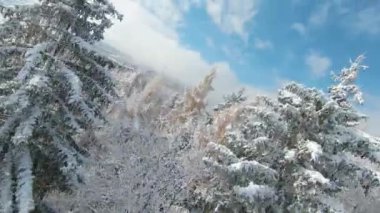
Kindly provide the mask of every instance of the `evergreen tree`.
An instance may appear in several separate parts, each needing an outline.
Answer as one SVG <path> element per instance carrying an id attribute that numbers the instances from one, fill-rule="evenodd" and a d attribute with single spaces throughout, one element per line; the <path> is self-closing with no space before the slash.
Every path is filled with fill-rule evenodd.
<path id="1" fill-rule="evenodd" d="M 102 120 L 101 109 L 110 102 L 115 94 L 109 70 L 118 65 L 95 51 L 92 44 L 102 40 L 104 31 L 112 25 L 110 18 L 115 17 L 121 20 L 121 16 L 107 0 L 40 0 L 38 4 L 10 7 L 0 6 L 0 11 L 4 19 L 0 26 L 0 208 L 0 212 L 28 212 L 34 209 L 33 189 L 37 190 L 57 182 L 57 180 L 51 179 L 44 182 L 39 181 L 49 174 L 49 170 L 41 170 L 46 167 L 50 169 L 57 168 L 64 182 L 74 184 L 81 181 L 77 172 L 80 166 L 81 151 L 75 141 L 75 136 L 83 130 L 98 126 Z"/>
<path id="2" fill-rule="evenodd" d="M 200 201 L 202 209 L 218 212 L 345 212 L 342 202 L 337 197 L 337 192 L 358 188 L 362 189 L 365 195 L 379 185 L 379 175 L 377 171 L 369 166 L 355 159 L 360 158 L 378 164 L 380 151 L 379 140 L 360 131 L 356 126 L 365 117 L 356 111 L 350 102 L 352 98 L 362 103 L 361 93 L 355 82 L 358 72 L 366 67 L 361 65 L 363 57 L 361 56 L 348 67 L 342 70 L 341 74 L 334 77 L 338 84 L 331 86 L 328 96 L 318 90 L 309 88 L 293 83 L 280 90 L 276 101 L 263 97 L 258 98 L 255 102 L 239 104 L 239 115 L 227 127 L 223 136 L 215 138 L 207 146 L 207 156 L 203 159 L 209 169 L 215 172 L 213 177 L 209 177 L 204 184 L 194 191 L 196 200 Z"/>

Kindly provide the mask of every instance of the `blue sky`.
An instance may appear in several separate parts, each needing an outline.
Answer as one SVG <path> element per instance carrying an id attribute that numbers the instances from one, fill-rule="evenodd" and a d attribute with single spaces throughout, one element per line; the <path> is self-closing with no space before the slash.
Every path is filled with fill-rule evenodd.
<path id="1" fill-rule="evenodd" d="M 330 71 L 339 71 L 342 67 L 347 65 L 349 59 L 354 58 L 360 54 L 365 54 L 367 58 L 365 62 L 371 69 L 361 74 L 359 82 L 365 92 L 374 95 L 380 91 L 380 12 L 380 1 L 346 1 L 342 2 L 336 1 L 275 1 L 257 1 L 256 14 L 245 25 L 246 36 L 231 32 L 225 32 L 212 20 L 205 7 L 194 7 L 186 14 L 183 24 L 179 28 L 181 42 L 200 52 L 204 58 L 210 61 L 228 61 L 240 80 L 246 83 L 269 89 L 277 86 L 278 81 L 294 80 L 312 86 L 326 88 L 331 82 L 329 77 Z M 363 16 L 370 20 L 363 20 Z"/>
<path id="2" fill-rule="evenodd" d="M 199 53 L 203 59 L 209 63 L 223 62 L 227 64 L 241 82 L 250 85 L 266 90 L 272 90 L 278 87 L 280 83 L 292 80 L 320 88 L 326 88 L 331 82 L 329 77 L 330 71 L 339 71 L 343 66 L 347 66 L 349 58 L 354 58 L 360 54 L 365 54 L 367 58 L 365 62 L 371 68 L 366 72 L 361 74 L 359 82 L 366 94 L 377 95 L 375 91 L 380 91 L 379 81 L 380 77 L 380 49 L 380 12 L 380 1 L 372 0 L 363 1 L 345 0 L 319 0 L 311 1 L 291 0 L 287 1 L 239 0 L 130 0 L 146 10 L 165 26 L 174 32 L 177 42 L 183 47 Z M 126 12 L 125 23 L 132 16 Z M 121 0 L 113 0 L 118 7 Z"/>
<path id="3" fill-rule="evenodd" d="M 215 82 L 216 91 L 211 99 L 246 86 L 248 95 L 266 94 L 273 95 L 280 86 L 289 81 L 295 81 L 325 90 L 331 84 L 330 71 L 339 72 L 342 67 L 347 66 L 350 58 L 354 59 L 360 54 L 365 54 L 366 58 L 365 62 L 370 68 L 361 74 L 358 81 L 367 99 L 367 104 L 362 109 L 372 118 L 369 122 L 373 133 L 379 133 L 377 127 L 380 123 L 380 21 L 380 1 L 376 0 L 357 1 L 351 0 L 291 0 L 285 1 L 265 0 L 111 0 L 119 11 L 125 15 L 124 21 L 116 24 L 106 35 L 106 42 L 117 48 L 130 57 L 134 63 L 167 75 L 185 83 L 194 84 L 203 78 L 209 70 L 216 67 L 218 71 L 218 76 Z"/>

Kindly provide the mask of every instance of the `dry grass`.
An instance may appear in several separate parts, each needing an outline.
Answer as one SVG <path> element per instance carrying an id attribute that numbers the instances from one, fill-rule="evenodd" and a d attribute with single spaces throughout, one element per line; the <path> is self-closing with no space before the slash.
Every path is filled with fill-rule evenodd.
<path id="1" fill-rule="evenodd" d="M 199 85 L 192 89 L 187 91 L 184 96 L 181 104 L 179 105 L 168 114 L 169 121 L 173 123 L 177 123 L 182 124 L 191 119 L 202 113 L 201 112 L 205 109 L 206 105 L 206 98 L 209 92 L 213 90 L 212 83 L 216 75 L 216 70 L 212 70 L 202 81 Z"/>
<path id="2" fill-rule="evenodd" d="M 220 112 L 216 113 L 214 116 L 215 121 L 213 126 L 214 130 L 213 135 L 214 141 L 218 143 L 224 144 L 226 131 L 228 127 L 234 123 L 234 121 L 236 121 L 239 116 L 242 109 L 242 105 L 234 105 L 230 107 L 225 109 Z"/>
<path id="3" fill-rule="evenodd" d="M 235 104 L 213 114 L 209 117 L 214 121 L 210 125 L 205 128 L 203 119 L 197 120 L 205 115 L 208 94 L 213 90 L 212 83 L 216 76 L 216 71 L 214 68 L 198 85 L 193 88 L 188 89 L 183 96 L 170 97 L 167 92 L 168 88 L 165 85 L 165 79 L 159 76 L 152 77 L 137 93 L 129 92 L 129 96 L 125 104 L 121 103 L 120 106 L 114 106 L 108 111 L 114 119 L 121 118 L 133 120 L 143 117 L 154 127 L 163 134 L 171 133 L 176 134 L 186 132 L 192 134 L 198 147 L 203 148 L 211 141 L 224 144 L 226 133 L 228 129 L 238 118 L 243 108 L 243 104 Z M 141 78 L 131 78 L 131 84 L 141 84 Z M 170 102 L 176 103 L 171 108 L 164 104 Z"/>

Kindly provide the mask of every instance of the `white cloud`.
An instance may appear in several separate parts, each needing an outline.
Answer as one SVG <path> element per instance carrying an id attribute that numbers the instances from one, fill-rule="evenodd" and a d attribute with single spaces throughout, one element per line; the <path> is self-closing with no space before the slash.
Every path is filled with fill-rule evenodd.
<path id="1" fill-rule="evenodd" d="M 233 58 L 234 56 L 233 52 L 232 54 L 232 49 L 227 47 L 226 45 L 222 45 L 221 49 L 225 56 L 227 56 L 229 58 Z"/>
<path id="2" fill-rule="evenodd" d="M 186 12 L 193 6 L 197 6 L 200 5 L 200 0 L 183 0 L 179 1 L 175 0 L 134 0 L 136 1 L 146 9 L 154 15 L 156 16 L 163 22 L 167 25 L 173 28 L 175 28 L 179 26 L 183 23 L 183 17 Z"/>
<path id="3" fill-rule="evenodd" d="M 0 0 L 0 5 L 6 6 L 19 5 L 26 5 L 34 3 L 35 3 L 39 0 Z"/>
<path id="4" fill-rule="evenodd" d="M 306 21 L 302 23 L 296 22 L 291 25 L 291 29 L 295 30 L 301 35 L 305 35 L 309 31 L 317 29 L 325 25 L 329 21 L 329 17 L 333 14 L 336 18 L 333 23 L 345 27 L 348 32 L 352 34 L 366 34 L 375 36 L 380 34 L 380 13 L 378 12 L 380 9 L 380 4 L 370 4 L 362 9 L 358 9 L 354 4 L 350 3 L 350 1 L 338 0 L 332 0 L 330 1 L 324 1 L 320 4 L 316 6 L 309 16 L 309 17 Z M 296 2 L 294 5 L 298 5 Z"/>
<path id="5" fill-rule="evenodd" d="M 323 25 L 327 21 L 329 13 L 331 6 L 329 2 L 328 2 L 321 5 L 314 11 L 312 13 L 309 19 L 309 22 L 310 24 L 315 26 L 319 26 Z"/>
<path id="6" fill-rule="evenodd" d="M 262 50 L 271 49 L 273 49 L 274 46 L 273 46 L 272 42 L 268 40 L 264 40 L 257 38 L 254 40 L 254 44 L 255 48 Z"/>
<path id="7" fill-rule="evenodd" d="M 364 112 L 368 117 L 367 121 L 365 123 L 362 128 L 369 133 L 375 136 L 380 137 L 380 107 L 377 107 L 377 109 L 365 111 Z"/>
<path id="8" fill-rule="evenodd" d="M 295 30 L 301 35 L 305 35 L 309 31 L 317 29 L 323 26 L 328 22 L 331 15 L 332 14 L 337 17 L 334 23 L 345 27 L 348 32 L 355 35 L 362 34 L 366 34 L 374 36 L 380 35 L 380 13 L 377 11 L 380 11 L 380 4 L 371 4 L 363 9 L 359 9 L 348 1 L 340 0 L 333 0 L 331 1 L 326 1 L 315 8 L 314 9 L 305 23 L 296 22 L 291 25 L 291 29 Z"/>
<path id="9" fill-rule="evenodd" d="M 181 0 L 134 0 L 141 5 L 168 26 L 174 29 L 183 24 L 184 15 L 193 7 L 198 7 L 203 6 L 214 23 L 224 32 L 228 34 L 235 34 L 247 41 L 248 33 L 245 26 L 251 21 L 258 11 L 258 0 Z"/>
<path id="10" fill-rule="evenodd" d="M 362 123 L 361 128 L 367 132 L 375 136 L 380 137 L 380 96 L 375 96 L 367 94 L 365 94 L 365 102 L 363 106 L 363 113 L 368 116 L 368 118 L 366 122 Z"/>
<path id="11" fill-rule="evenodd" d="M 240 36 L 246 40 L 248 35 L 246 28 L 247 23 L 249 23 L 258 12 L 258 0 L 207 0 L 207 11 L 210 16 L 215 24 L 224 32 L 230 34 L 236 34 Z"/>
<path id="12" fill-rule="evenodd" d="M 239 63 L 240 64 L 244 64 L 245 62 L 244 57 L 244 53 L 241 48 L 238 47 L 233 45 L 222 45 L 221 48 L 221 50 L 224 54 L 230 61 L 234 61 Z"/>
<path id="13" fill-rule="evenodd" d="M 356 31 L 357 32 L 363 33 L 367 33 L 371 35 L 379 35 L 380 33 L 380 19 L 379 6 L 378 8 L 374 7 L 370 7 L 359 12 L 356 18 L 353 22 L 353 27 Z"/>
<path id="14" fill-rule="evenodd" d="M 178 39 L 178 36 L 174 30 L 166 25 L 158 19 L 156 15 L 145 8 L 137 2 L 132 0 L 112 0 L 118 10 L 122 13 L 127 15 L 126 20 L 120 23 L 117 23 L 105 34 L 106 42 L 132 58 L 134 63 L 138 64 L 169 76 L 179 81 L 188 85 L 193 85 L 197 83 L 215 66 L 219 67 L 215 85 L 216 92 L 213 98 L 220 98 L 222 93 L 227 93 L 231 91 L 237 90 L 241 87 L 246 86 L 249 93 L 264 93 L 264 92 L 243 84 L 239 81 L 234 73 L 226 62 L 211 63 L 202 58 L 199 52 L 190 49 L 183 46 Z"/>
<path id="15" fill-rule="evenodd" d="M 296 22 L 298 23 L 294 23 L 291 25 L 291 29 L 295 30 L 297 32 L 301 35 L 303 36 L 306 35 L 306 28 L 304 24 L 300 23 Z"/>
<path id="16" fill-rule="evenodd" d="M 318 53 L 314 52 L 310 52 L 305 58 L 305 63 L 314 75 L 318 77 L 324 76 L 330 67 L 331 65 L 331 61 L 328 57 L 322 56 Z"/>
<path id="17" fill-rule="evenodd" d="M 300 35 L 305 36 L 308 30 L 314 28 L 323 26 L 327 21 L 328 19 L 329 13 L 331 9 L 331 5 L 330 2 L 328 2 L 318 6 L 310 15 L 308 20 L 307 20 L 305 24 L 298 22 L 296 22 L 291 25 L 291 29 L 297 31 Z"/>

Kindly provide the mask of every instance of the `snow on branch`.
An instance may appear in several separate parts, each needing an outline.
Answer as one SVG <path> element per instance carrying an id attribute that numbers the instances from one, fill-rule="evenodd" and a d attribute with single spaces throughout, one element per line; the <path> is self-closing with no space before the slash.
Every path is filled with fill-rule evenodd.
<path id="1" fill-rule="evenodd" d="M 31 111 L 31 115 L 16 128 L 15 134 L 12 138 L 12 142 L 16 145 L 20 145 L 22 143 L 27 143 L 30 137 L 31 138 L 32 137 L 34 129 L 34 125 L 35 125 L 37 120 L 42 114 L 41 109 L 40 111 L 39 107 L 33 107 L 35 108 Z"/>
<path id="2" fill-rule="evenodd" d="M 12 163 L 11 153 L 9 152 L 7 153 L 6 153 L 2 156 L 0 156 L 0 187 L 0 212 L 8 213 L 12 212 L 12 179 L 11 175 Z"/>
<path id="3" fill-rule="evenodd" d="M 296 94 L 295 94 L 288 90 L 284 89 L 282 90 L 280 90 L 278 99 L 285 103 L 288 103 L 296 106 L 300 106 L 302 99 Z"/>
<path id="4" fill-rule="evenodd" d="M 14 152 L 16 160 L 16 166 L 17 186 L 15 195 L 16 195 L 17 208 L 19 213 L 28 213 L 34 209 L 33 188 L 32 161 L 29 149 L 26 145 L 23 145 L 18 147 Z"/>
<path id="5" fill-rule="evenodd" d="M 112 101 L 116 98 L 108 92 L 107 91 L 107 90 L 100 85 L 99 85 L 97 81 L 83 73 L 78 73 L 81 77 L 90 82 L 89 84 L 92 86 L 94 86 L 97 90 L 101 92 L 102 95 L 106 98 L 107 98 L 108 101 Z"/>
<path id="6" fill-rule="evenodd" d="M 19 119 L 22 113 L 20 112 L 11 117 L 7 118 L 5 122 L 3 123 L 2 124 L 0 128 L 0 138 L 6 138 L 8 133 L 9 134 L 12 130 L 12 129 L 16 124 L 16 123 Z"/>
<path id="7" fill-rule="evenodd" d="M 37 89 L 42 88 L 46 88 L 48 85 L 48 80 L 49 80 L 46 76 L 38 74 L 35 75 L 34 74 L 26 84 L 25 88 L 29 90 Z"/>
<path id="8" fill-rule="evenodd" d="M 326 178 L 319 172 L 318 171 L 305 169 L 303 172 L 306 176 L 309 182 L 316 184 L 317 183 L 323 184 L 327 184 L 331 181 L 330 180 Z"/>
<path id="9" fill-rule="evenodd" d="M 360 104 L 364 103 L 363 95 L 359 87 L 355 83 L 359 72 L 368 68 L 368 67 L 362 64 L 363 60 L 365 59 L 364 55 L 360 55 L 353 61 L 349 60 L 351 64 L 349 68 L 343 68 L 340 74 L 338 75 L 333 74 L 333 79 L 338 83 L 330 88 L 330 92 L 331 98 L 337 102 L 341 107 L 349 108 L 351 107 L 350 100 L 351 98 Z"/>
<path id="10" fill-rule="evenodd" d="M 89 53 L 89 54 L 102 59 L 103 60 L 107 61 L 113 64 L 118 64 L 118 62 L 112 59 L 100 51 L 96 48 L 90 43 L 86 41 L 80 37 L 76 36 L 72 36 L 71 39 L 72 44 L 76 44 L 76 46 L 82 53 L 84 52 Z M 98 65 L 98 63 L 94 61 L 93 61 L 89 58 L 86 59 L 97 65 Z M 104 68 L 105 67 L 102 67 L 102 71 Z M 99 68 L 101 67 L 96 67 Z M 108 76 L 110 76 L 109 74 Z"/>
<path id="11" fill-rule="evenodd" d="M 307 140 L 305 143 L 305 151 L 310 154 L 311 158 L 313 161 L 317 161 L 319 157 L 323 154 L 323 151 L 321 145 L 314 141 Z"/>
<path id="12" fill-rule="evenodd" d="M 47 50 L 50 47 L 51 43 L 49 42 L 45 42 L 36 45 L 32 48 L 28 50 L 25 54 L 25 60 L 26 62 L 24 66 L 20 71 L 17 76 L 17 79 L 21 81 L 22 82 L 28 77 L 32 69 L 37 66 L 42 61 L 41 58 L 42 57 L 41 52 L 43 52 Z"/>
<path id="13" fill-rule="evenodd" d="M 277 172 L 269 167 L 258 162 L 253 160 L 247 161 L 244 160 L 230 165 L 229 164 L 228 169 L 229 173 L 239 175 L 243 174 L 245 176 L 250 175 L 248 176 L 260 177 L 260 178 L 265 180 L 266 181 L 271 181 L 275 180 L 278 174 Z"/>
<path id="14" fill-rule="evenodd" d="M 12 46 L 0 46 L 0 56 L 8 55 L 14 53 L 23 53 L 25 52 L 30 48 L 28 47 Z"/>
<path id="15" fill-rule="evenodd" d="M 252 182 L 250 182 L 248 186 L 244 187 L 236 186 L 234 188 L 235 193 L 239 196 L 246 199 L 250 202 L 252 203 L 259 202 L 265 202 L 272 201 L 272 202 L 276 200 L 276 191 L 272 188 L 265 185 L 257 185 Z"/>
<path id="16" fill-rule="evenodd" d="M 228 164 L 235 163 L 239 161 L 239 160 L 233 152 L 225 146 L 220 144 L 216 144 L 216 143 L 211 142 L 207 144 L 207 150 L 209 154 L 215 158 L 217 159 L 215 160 Z"/>
<path id="17" fill-rule="evenodd" d="M 78 183 L 78 172 L 80 169 L 80 167 L 78 159 L 80 155 L 74 150 L 71 147 L 67 146 L 67 141 L 65 141 L 64 137 L 57 131 L 52 128 L 49 127 L 48 130 L 50 136 L 53 140 L 53 144 L 55 149 L 57 150 L 56 155 L 58 162 L 59 160 L 60 166 L 60 170 L 64 175 L 70 179 L 70 184 L 77 185 Z"/>
<path id="18" fill-rule="evenodd" d="M 77 130 L 77 131 L 81 129 L 80 125 L 78 123 L 76 118 L 69 109 L 64 102 L 64 101 L 54 94 L 52 94 L 53 96 L 58 102 L 62 108 L 65 113 L 65 121 L 67 124 L 69 126 L 75 130 Z"/>
<path id="19" fill-rule="evenodd" d="M 64 66 L 61 71 L 66 78 L 68 83 L 70 86 L 70 93 L 69 104 L 76 103 L 78 103 L 82 101 L 82 83 L 79 77 L 71 70 Z"/>
<path id="20" fill-rule="evenodd" d="M 83 97 L 83 92 L 82 88 L 83 84 L 81 80 L 75 72 L 75 71 L 68 68 L 62 61 L 58 61 L 58 62 L 60 66 L 60 71 L 64 76 L 67 80 L 67 82 L 70 86 L 70 95 L 68 103 L 71 104 L 78 104 L 79 107 L 81 111 L 89 121 L 96 124 L 100 123 L 99 119 L 96 118 L 95 112 L 85 101 Z"/>

